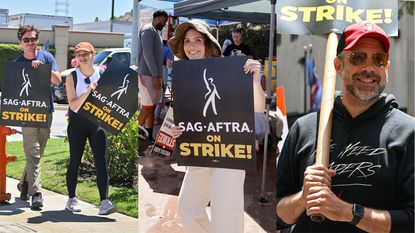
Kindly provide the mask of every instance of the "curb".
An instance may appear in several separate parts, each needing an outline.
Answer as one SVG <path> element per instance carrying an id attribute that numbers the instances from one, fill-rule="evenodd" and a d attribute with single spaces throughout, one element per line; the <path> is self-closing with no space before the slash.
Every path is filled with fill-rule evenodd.
<path id="1" fill-rule="evenodd" d="M 69 106 L 68 104 L 58 104 L 54 103 L 54 109 L 57 110 L 68 110 Z"/>

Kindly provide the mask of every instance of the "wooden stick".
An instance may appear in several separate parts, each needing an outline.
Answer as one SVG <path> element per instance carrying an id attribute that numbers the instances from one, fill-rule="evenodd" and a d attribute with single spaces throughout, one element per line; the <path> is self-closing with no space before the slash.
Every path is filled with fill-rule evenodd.
<path id="1" fill-rule="evenodd" d="M 321 105 L 319 122 L 317 143 L 316 158 L 316 164 L 323 164 L 326 168 L 329 162 L 330 148 L 331 135 L 332 125 L 332 118 L 334 103 L 334 97 L 336 78 L 336 71 L 333 62 L 336 56 L 336 50 L 338 42 L 338 36 L 334 33 L 329 33 L 326 46 L 325 65 L 324 70 L 323 85 Z M 321 215 L 312 215 L 310 220 L 317 222 L 321 222 L 325 220 L 325 217 Z"/>

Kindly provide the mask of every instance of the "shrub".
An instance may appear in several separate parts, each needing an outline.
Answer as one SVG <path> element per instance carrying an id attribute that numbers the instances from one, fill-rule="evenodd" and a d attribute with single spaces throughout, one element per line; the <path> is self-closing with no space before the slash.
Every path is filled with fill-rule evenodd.
<path id="1" fill-rule="evenodd" d="M 137 148 L 138 125 L 137 122 L 138 113 L 135 113 L 123 130 L 116 136 L 108 133 L 108 168 L 111 185 L 118 186 L 136 187 L 136 181 L 138 173 L 136 156 Z M 87 144 L 84 154 L 81 169 L 86 170 L 88 174 L 95 174 L 94 161 L 92 151 L 88 143 Z"/>

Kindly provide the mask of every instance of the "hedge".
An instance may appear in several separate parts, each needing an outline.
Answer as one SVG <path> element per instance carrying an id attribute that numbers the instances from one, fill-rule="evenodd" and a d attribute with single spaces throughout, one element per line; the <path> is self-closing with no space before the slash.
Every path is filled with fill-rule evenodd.
<path id="1" fill-rule="evenodd" d="M 23 53 L 23 50 L 21 46 L 14 44 L 0 44 L 0 91 L 1 91 L 3 84 L 4 69 L 4 65 L 8 62 L 15 60 L 17 57 Z"/>

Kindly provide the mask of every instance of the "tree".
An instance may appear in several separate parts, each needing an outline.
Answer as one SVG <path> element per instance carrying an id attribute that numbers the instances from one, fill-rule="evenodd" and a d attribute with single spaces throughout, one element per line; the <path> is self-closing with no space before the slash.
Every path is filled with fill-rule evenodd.
<path id="1" fill-rule="evenodd" d="M 404 13 L 406 13 L 410 15 L 414 15 L 414 10 L 415 2 L 413 1 L 401 1 L 400 3 L 399 1 L 398 17 L 401 18 Z"/>

